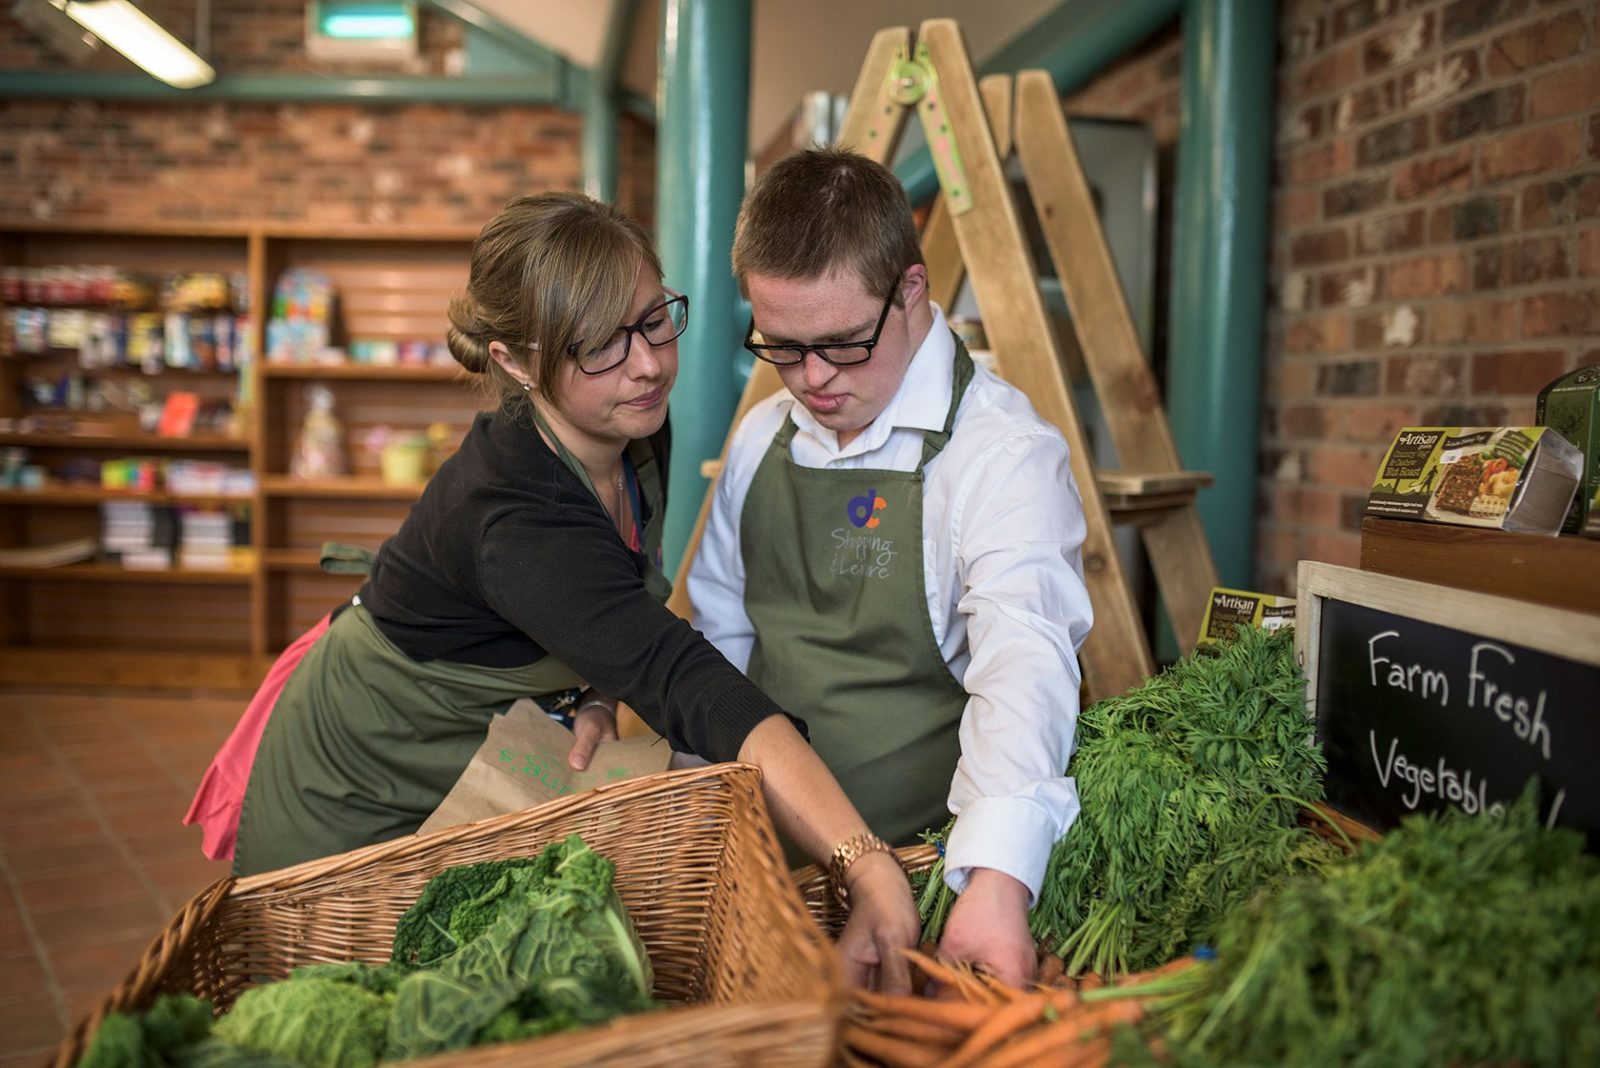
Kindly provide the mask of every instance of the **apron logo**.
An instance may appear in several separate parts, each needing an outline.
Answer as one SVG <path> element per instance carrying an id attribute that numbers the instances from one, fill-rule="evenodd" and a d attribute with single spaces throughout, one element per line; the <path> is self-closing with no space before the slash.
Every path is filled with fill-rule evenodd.
<path id="1" fill-rule="evenodd" d="M 877 496 L 874 489 L 869 488 L 866 494 L 849 499 L 846 508 L 847 519 L 857 528 L 873 528 L 878 526 L 880 521 L 874 513 L 879 510 L 887 507 L 887 502 L 882 498 Z"/>

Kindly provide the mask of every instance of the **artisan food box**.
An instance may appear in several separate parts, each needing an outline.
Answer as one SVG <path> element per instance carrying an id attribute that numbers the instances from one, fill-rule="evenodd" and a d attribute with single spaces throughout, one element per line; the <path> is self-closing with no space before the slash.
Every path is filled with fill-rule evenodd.
<path id="1" fill-rule="evenodd" d="M 1206 613 L 1201 626 L 1197 644 L 1206 645 L 1213 644 L 1228 637 L 1238 625 L 1253 626 L 1271 631 L 1286 625 L 1294 625 L 1296 600 L 1287 597 L 1215 586 L 1211 592 Z"/>
<path id="2" fill-rule="evenodd" d="M 1576 497 L 1561 528 L 1562 533 L 1579 533 L 1592 513 L 1593 502 L 1600 491 L 1600 363 L 1575 370 L 1557 379 L 1539 392 L 1536 402 L 1536 423 L 1554 430 L 1578 449 L 1582 455 L 1583 474 Z"/>
<path id="3" fill-rule="evenodd" d="M 1397 433 L 1373 483 L 1367 506 L 1367 515 L 1472 526 L 1527 533 L 1556 534 L 1565 519 L 1582 474 L 1582 456 L 1576 447 L 1548 427 L 1408 427 Z"/>

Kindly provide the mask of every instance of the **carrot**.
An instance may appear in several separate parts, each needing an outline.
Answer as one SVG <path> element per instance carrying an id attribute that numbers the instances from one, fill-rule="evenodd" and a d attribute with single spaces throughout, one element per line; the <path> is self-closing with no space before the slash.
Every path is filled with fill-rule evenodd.
<path id="1" fill-rule="evenodd" d="M 878 1034 L 855 1025 L 846 1026 L 843 1037 L 845 1045 L 882 1062 L 890 1068 L 931 1068 L 939 1062 L 939 1051 L 906 1040 Z"/>
<path id="2" fill-rule="evenodd" d="M 1100 1068 L 1108 1063 L 1110 1052 L 1110 1040 L 1102 1037 L 1077 1043 L 1067 1048 L 1046 1050 L 1042 1053 L 1025 1050 L 1020 1054 L 1013 1054 L 1013 1046 L 1021 1046 L 1023 1041 L 1002 1048 L 995 1055 L 982 1063 L 981 1068 L 1032 1068 L 1036 1065 L 1047 1064 L 1052 1068 Z"/>
<path id="3" fill-rule="evenodd" d="M 1081 1043 L 1076 1051 L 1062 1061 L 1061 1068 L 1099 1068 L 1109 1063 L 1111 1050 L 1111 1041 L 1109 1037 L 1102 1036 Z"/>
<path id="4" fill-rule="evenodd" d="M 970 1034 L 955 1053 L 941 1063 L 941 1068 L 969 1068 L 991 1050 L 1022 1029 L 1038 1021 L 1044 1013 L 1050 999 L 1044 994 L 1033 994 L 1012 1002 L 997 1010 L 979 1027 Z"/>
<path id="5" fill-rule="evenodd" d="M 1060 1015 L 1079 1010 L 1081 1003 L 1077 990 L 1072 988 L 1066 988 L 1050 991 L 1050 1007 L 1056 1014 Z"/>
<path id="6" fill-rule="evenodd" d="M 1040 987 L 1050 987 L 1064 976 L 1064 961 L 1053 953 L 1046 953 L 1039 968 L 1037 982 Z"/>
<path id="7" fill-rule="evenodd" d="M 983 1063 L 983 1068 L 1020 1068 L 1054 1052 L 1076 1053 L 1087 1035 L 1098 1036 L 1117 1024 L 1137 1022 L 1143 1012 L 1135 1002 L 1109 1002 L 1074 1012 L 1031 1032 L 1006 1046 L 994 1057 Z M 1060 1063 L 1079 1064 L 1079 1059 Z M 1099 1063 L 1088 1059 L 1084 1064 Z"/>
<path id="8" fill-rule="evenodd" d="M 1123 977 L 1116 985 L 1133 985 L 1184 971 L 1196 964 L 1196 958 L 1189 956 L 1184 956 L 1157 967 Z"/>
<path id="9" fill-rule="evenodd" d="M 974 973 L 979 982 L 1000 998 L 1002 1002 L 1010 1003 L 1026 996 L 1028 992 L 1012 987 L 998 979 L 986 971 L 980 971 Z"/>
<path id="10" fill-rule="evenodd" d="M 902 1015 L 882 1014 L 856 1021 L 859 1026 L 893 1037 L 905 1039 L 942 1048 L 948 1051 L 957 1047 L 965 1037 L 969 1029 L 959 1028 Z"/>
<path id="11" fill-rule="evenodd" d="M 863 1006 L 884 1016 L 897 1016 L 916 1019 L 966 1032 L 980 1026 L 991 1014 L 990 1007 L 964 1002 L 940 1001 L 904 996 L 888 995 L 867 991 L 855 991 L 851 997 Z"/>
<path id="12" fill-rule="evenodd" d="M 969 969 L 950 966 L 932 958 L 905 948 L 901 952 L 914 964 L 918 966 L 936 981 L 950 987 L 966 1001 L 990 1005 L 999 1005 L 1003 999 L 978 981 Z"/>
<path id="13" fill-rule="evenodd" d="M 1101 988 L 1106 985 L 1105 979 L 1097 973 L 1091 971 L 1085 973 L 1079 977 L 1079 990 L 1096 990 Z"/>

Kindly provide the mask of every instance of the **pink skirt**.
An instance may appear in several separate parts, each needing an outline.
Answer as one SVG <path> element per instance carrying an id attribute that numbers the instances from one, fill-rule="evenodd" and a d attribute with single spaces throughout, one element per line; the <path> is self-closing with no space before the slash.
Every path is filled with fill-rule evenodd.
<path id="1" fill-rule="evenodd" d="M 328 628 L 331 621 L 331 612 L 288 647 L 276 660 L 231 734 L 219 750 L 205 774 L 183 822 L 184 826 L 199 824 L 203 830 L 202 849 L 204 855 L 213 860 L 229 860 L 233 858 L 242 805 L 254 760 L 262 737 L 276 703 L 292 673 L 309 650 Z"/>

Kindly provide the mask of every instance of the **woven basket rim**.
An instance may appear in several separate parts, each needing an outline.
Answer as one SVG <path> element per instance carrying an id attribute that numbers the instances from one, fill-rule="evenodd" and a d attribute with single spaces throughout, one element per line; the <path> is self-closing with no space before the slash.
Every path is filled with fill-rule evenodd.
<path id="1" fill-rule="evenodd" d="M 77 1023 L 59 1043 L 50 1062 L 57 1068 L 72 1068 L 107 1014 L 144 1002 L 159 989 L 175 958 L 222 907 L 234 899 L 264 893 L 291 892 L 376 866 L 412 863 L 425 871 L 429 857 L 442 848 L 480 843 L 506 833 L 584 816 L 588 811 L 616 812 L 631 799 L 691 790 L 696 783 L 720 780 L 750 793 L 754 804 L 742 810 L 762 822 L 768 821 L 759 767 L 740 761 L 662 772 L 595 788 L 524 810 L 360 848 L 344 853 L 242 878 L 225 877 L 196 894 L 156 934 L 126 977 Z M 803 995 L 724 1003 L 666 1003 L 654 1011 L 623 1016 L 603 1025 L 508 1044 L 441 1053 L 422 1059 L 433 1065 L 449 1063 L 441 1058 L 505 1059 L 493 1051 L 523 1049 L 530 1058 L 546 1049 L 557 1055 L 557 1063 L 583 1063 L 560 1057 L 583 1054 L 590 1039 L 598 1051 L 613 1048 L 634 1053 L 649 1045 L 649 1029 L 666 1018 L 676 1033 L 693 1032 L 691 1013 L 702 1013 L 705 1022 L 779 1020 L 805 1014 L 802 1006 L 816 1006 L 810 1013 L 825 1018 L 830 1031 L 836 1027 L 846 999 L 842 965 L 785 871 L 781 850 L 769 826 L 750 847 L 760 850 L 774 875 L 777 912 L 769 919 L 794 930 L 804 962 Z M 713 1026 L 707 1038 L 714 1040 L 718 1033 Z"/>
<path id="2" fill-rule="evenodd" d="M 251 876 L 234 877 L 233 893 L 240 895 L 263 889 L 290 890 L 323 878 L 343 874 L 377 863 L 425 855 L 444 845 L 483 840 L 505 832 L 546 823 L 565 816 L 580 814 L 591 808 L 609 807 L 631 797 L 676 791 L 690 783 L 706 779 L 754 777 L 759 793 L 760 769 L 756 765 L 739 762 L 727 762 L 694 768 L 664 771 L 598 787 L 512 813 L 498 815 L 421 834 L 414 834 Z"/>

